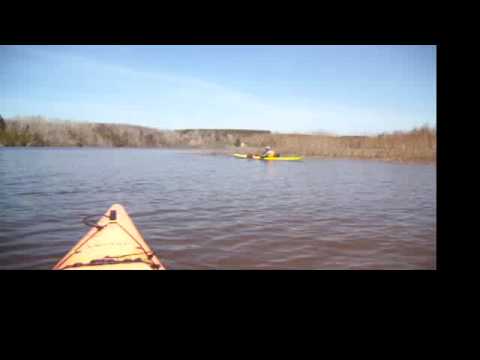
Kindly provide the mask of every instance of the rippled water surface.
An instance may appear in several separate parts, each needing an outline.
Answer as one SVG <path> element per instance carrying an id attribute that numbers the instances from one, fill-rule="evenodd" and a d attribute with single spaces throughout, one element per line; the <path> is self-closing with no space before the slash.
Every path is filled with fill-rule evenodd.
<path id="1" fill-rule="evenodd" d="M 356 160 L 329 160 L 307 159 L 302 162 L 265 162 L 207 155 L 184 151 L 150 149 L 37 149 L 1 148 L 0 153 L 0 269 L 49 269 L 89 230 L 82 222 L 83 216 L 95 214 L 100 215 L 113 203 L 123 203 L 148 242 L 168 269 L 434 269 L 436 262 L 436 169 L 434 165 L 408 165 Z"/>

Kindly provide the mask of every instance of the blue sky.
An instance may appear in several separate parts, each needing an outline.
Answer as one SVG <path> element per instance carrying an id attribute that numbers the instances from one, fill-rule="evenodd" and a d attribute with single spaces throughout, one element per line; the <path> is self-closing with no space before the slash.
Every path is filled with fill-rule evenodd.
<path id="1" fill-rule="evenodd" d="M 340 134 L 371 134 L 384 131 L 407 130 L 426 124 L 436 127 L 436 46 L 280 46 L 266 45 L 244 46 L 104 46 L 4 46 L 0 47 L 0 114 L 4 117 L 32 115 L 83 121 L 128 123 L 166 129 L 209 128 L 266 129 L 281 132 L 302 132 L 323 131 Z"/>

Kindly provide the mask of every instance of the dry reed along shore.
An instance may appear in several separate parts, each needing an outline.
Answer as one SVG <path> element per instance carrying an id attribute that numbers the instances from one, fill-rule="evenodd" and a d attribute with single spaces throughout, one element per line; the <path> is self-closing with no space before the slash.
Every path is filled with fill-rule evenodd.
<path id="1" fill-rule="evenodd" d="M 436 130 L 426 126 L 406 132 L 397 132 L 381 134 L 374 136 L 344 136 L 309 134 L 283 134 L 257 130 L 231 130 L 227 129 L 211 130 L 161 130 L 139 126 L 116 124 L 86 123 L 44 119 L 46 118 L 38 117 L 18 117 L 10 119 L 0 118 L 0 146 L 69 146 L 108 147 L 145 147 L 190 148 L 207 150 L 211 153 L 256 152 L 268 144 L 284 155 L 296 154 L 311 157 L 372 159 L 406 162 L 434 162 L 436 158 Z"/>

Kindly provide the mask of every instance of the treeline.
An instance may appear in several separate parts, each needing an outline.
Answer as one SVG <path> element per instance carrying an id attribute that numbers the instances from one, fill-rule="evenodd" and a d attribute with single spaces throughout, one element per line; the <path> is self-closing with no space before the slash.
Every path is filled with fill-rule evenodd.
<path id="1" fill-rule="evenodd" d="M 36 117 L 20 117 L 4 120 L 5 125 L 3 131 L 0 128 L 0 145 L 9 146 L 76 146 L 121 147 L 156 147 L 162 144 L 168 145 L 163 134 L 157 130 L 139 126 L 95 123 L 85 123 L 57 120 L 49 120 L 38 116 Z"/>
<path id="2" fill-rule="evenodd" d="M 269 145 L 282 154 L 296 154 L 306 156 L 341 157 L 409 161 L 434 161 L 436 157 L 436 130 L 426 126 L 416 128 L 411 131 L 380 134 L 375 136 L 338 136 L 326 134 L 284 134 L 272 133 L 267 130 L 242 130 L 228 129 L 208 130 L 196 129 L 174 130 L 161 130 L 139 126 L 118 124 L 86 123 L 57 120 L 50 120 L 38 117 L 19 117 L 11 119 L 0 119 L 0 146 L 80 146 L 103 147 L 183 147 L 216 149 L 220 152 L 259 152 L 260 148 Z"/>
<path id="3" fill-rule="evenodd" d="M 38 116 L 33 117 L 18 117 L 11 119 L 0 119 L 0 146 L 68 146 L 117 147 L 189 147 L 220 146 L 238 143 L 241 136 L 256 134 L 268 134 L 270 131 L 242 130 L 195 130 L 191 129 L 183 130 L 161 130 L 139 126 L 119 124 L 91 123 L 75 122 L 59 120 L 51 120 Z"/>

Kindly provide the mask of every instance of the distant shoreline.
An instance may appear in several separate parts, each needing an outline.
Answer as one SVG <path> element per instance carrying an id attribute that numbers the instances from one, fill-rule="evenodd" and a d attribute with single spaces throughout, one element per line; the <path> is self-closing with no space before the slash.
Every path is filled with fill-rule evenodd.
<path id="1" fill-rule="evenodd" d="M 305 160 L 365 160 L 380 161 L 389 163 L 404 164 L 424 164 L 426 165 L 431 164 L 436 165 L 436 159 L 424 159 L 426 160 L 418 159 L 414 160 L 410 159 L 399 159 L 384 157 L 366 157 L 356 156 L 358 157 L 350 156 L 346 156 L 338 155 L 340 156 L 317 155 L 303 155 Z M 198 153 L 206 155 L 219 156 L 231 156 L 235 153 L 258 153 L 261 151 L 246 151 L 242 149 L 231 147 L 223 149 L 211 149 L 207 148 L 201 149 L 183 148 L 178 150 L 189 150 L 194 151 Z M 296 155 L 294 154 L 285 154 L 288 155 Z"/>
<path id="2" fill-rule="evenodd" d="M 24 117 L 0 121 L 0 147 L 71 147 L 106 148 L 155 148 L 193 150 L 214 155 L 230 155 L 235 152 L 242 153 L 259 153 L 265 145 L 270 145 L 282 155 L 301 155 L 306 158 L 329 159 L 366 159 L 402 163 L 436 163 L 436 130 L 426 126 L 406 132 L 397 132 L 381 134 L 374 136 L 340 136 L 325 134 L 287 134 L 273 133 L 267 130 L 203 129 L 169 130 L 160 130 L 132 125 L 72 122 L 66 121 L 54 121 L 38 117 Z"/>
<path id="3" fill-rule="evenodd" d="M 212 156 L 231 156 L 235 153 L 247 153 L 240 150 L 238 148 L 221 150 L 213 148 L 172 147 L 116 147 L 94 146 L 86 146 L 82 147 L 74 146 L 4 146 L 0 144 L 0 149 L 12 149 L 16 148 L 33 149 L 70 149 L 74 150 L 81 149 L 104 150 L 120 149 L 127 150 L 175 150 L 192 152 Z M 378 161 L 397 164 L 403 164 L 436 165 L 436 159 L 430 160 L 408 160 L 384 158 L 380 157 L 377 158 L 361 157 L 333 156 L 321 155 L 311 155 L 305 156 L 304 160 L 363 160 Z M 258 153 L 259 151 L 254 152 Z"/>

